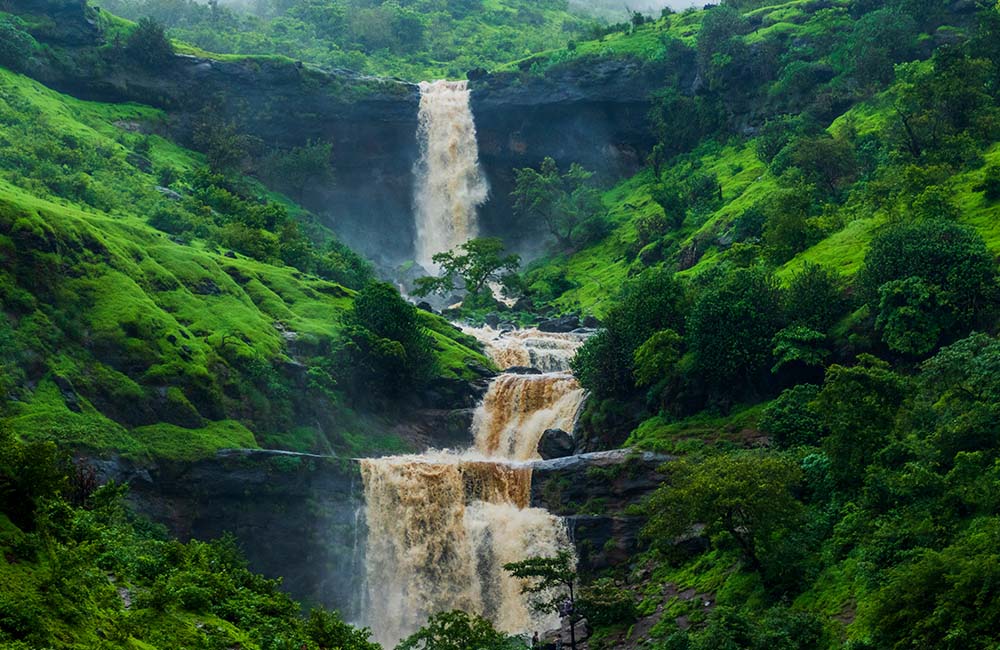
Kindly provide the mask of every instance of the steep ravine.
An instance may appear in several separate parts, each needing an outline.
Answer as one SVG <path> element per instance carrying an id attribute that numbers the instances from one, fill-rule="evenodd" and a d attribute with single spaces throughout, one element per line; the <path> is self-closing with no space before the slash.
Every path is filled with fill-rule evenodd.
<path id="1" fill-rule="evenodd" d="M 297 599 L 336 607 L 352 620 L 364 622 L 366 563 L 365 487 L 360 466 L 367 461 L 267 450 L 234 450 L 193 462 L 159 460 L 142 462 L 119 457 L 86 459 L 103 479 L 129 483 L 129 500 L 135 510 L 166 526 L 171 534 L 182 539 L 210 539 L 231 533 L 244 550 L 253 570 L 283 579 L 283 587 Z M 516 503 L 510 508 L 498 492 L 495 505 L 471 506 L 473 532 L 489 524 L 490 518 L 502 516 L 505 529 L 517 522 L 534 536 L 545 527 L 545 510 L 561 519 L 578 556 L 580 570 L 587 575 L 625 560 L 637 548 L 640 519 L 627 512 L 628 506 L 637 503 L 662 480 L 657 469 L 667 458 L 653 455 L 616 451 L 513 463 L 508 470 L 485 459 L 453 457 L 460 487 L 463 481 L 482 490 L 502 479 L 504 493 L 512 494 Z M 565 427 L 569 412 L 534 410 L 545 403 L 559 404 L 562 395 L 570 396 L 553 375 L 527 375 L 523 387 L 508 396 L 510 413 L 496 413 L 497 423 L 478 424 L 483 449 L 508 438 L 515 440 L 520 430 L 557 423 Z M 465 447 L 472 444 L 471 435 L 464 443 L 454 438 L 428 439 L 428 447 Z M 388 468 L 435 467 L 431 459 L 402 465 L 390 459 Z M 550 398 L 535 390 L 534 384 L 549 386 L 555 391 Z M 496 352 L 518 358 L 507 344 Z M 511 472 L 529 479 L 523 490 Z M 521 449 L 514 455 L 538 458 L 531 450 Z M 396 468 L 383 476 L 393 482 Z M 558 346 L 542 355 L 563 353 Z M 554 363 L 536 355 L 535 362 Z M 498 391 L 510 391 L 501 381 Z"/>
<path id="2" fill-rule="evenodd" d="M 56 54 L 38 57 L 26 72 L 50 87 L 81 98 L 112 102 L 134 101 L 166 110 L 168 118 L 163 124 L 142 125 L 192 145 L 194 128 L 208 114 L 220 122 L 230 122 L 268 147 L 290 147 L 321 140 L 332 144 L 334 182 L 309 188 L 302 202 L 327 219 L 328 223 L 350 246 L 387 265 L 413 259 L 416 234 L 413 217 L 415 167 L 420 155 L 417 136 L 420 93 L 416 83 L 370 77 L 343 70 L 327 70 L 277 57 L 218 58 L 177 54 L 169 64 L 148 69 L 116 59 L 101 26 L 107 17 L 79 0 L 28 0 L 11 9 L 28 17 L 41 11 L 58 13 L 59 21 L 32 22 L 32 35 Z M 480 162 L 490 188 L 489 198 L 480 209 L 481 233 L 504 236 L 513 249 L 531 249 L 538 240 L 538 225 L 510 219 L 513 168 L 537 164 L 544 156 L 552 156 L 564 167 L 575 161 L 615 178 L 641 167 L 652 141 L 647 118 L 651 91 L 668 72 L 681 78 L 683 88 L 693 83 L 695 70 L 665 71 L 661 63 L 625 58 L 575 60 L 540 71 L 527 70 L 492 74 L 470 71 L 471 104 L 480 152 Z"/>

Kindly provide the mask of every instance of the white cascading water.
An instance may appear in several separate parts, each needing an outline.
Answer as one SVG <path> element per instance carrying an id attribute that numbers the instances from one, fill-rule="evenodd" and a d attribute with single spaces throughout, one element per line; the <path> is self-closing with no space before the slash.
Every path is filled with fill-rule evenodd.
<path id="1" fill-rule="evenodd" d="M 488 329 L 470 331 L 487 344 L 487 351 L 499 366 L 529 365 L 533 359 L 553 371 L 539 375 L 505 373 L 493 380 L 473 419 L 474 447 L 463 452 L 435 451 L 426 454 L 361 460 L 368 534 L 366 557 L 368 600 L 366 621 L 383 647 L 390 648 L 422 625 L 430 614 L 456 609 L 478 613 L 490 619 L 498 629 L 515 635 L 558 628 L 558 616 L 536 614 L 521 591 L 522 583 L 503 570 L 503 564 L 535 556 L 551 556 L 571 546 L 563 521 L 542 509 L 530 508 L 531 460 L 538 459 L 537 446 L 543 431 L 553 427 L 571 431 L 585 393 L 568 371 L 568 361 L 584 338 L 546 334 L 530 330 L 501 335 Z"/>
<path id="2" fill-rule="evenodd" d="M 418 138 L 421 154 L 416 170 L 415 206 L 416 210 L 416 261 L 426 269 L 437 271 L 432 259 L 434 254 L 447 251 L 477 236 L 477 207 L 488 199 L 489 187 L 479 166 L 475 124 L 470 106 L 470 92 L 465 81 L 422 82 L 418 121 Z"/>

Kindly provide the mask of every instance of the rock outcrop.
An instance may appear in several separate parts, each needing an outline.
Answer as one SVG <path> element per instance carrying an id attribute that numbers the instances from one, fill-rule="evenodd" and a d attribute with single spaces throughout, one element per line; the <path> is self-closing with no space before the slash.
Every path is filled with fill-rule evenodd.
<path id="1" fill-rule="evenodd" d="M 574 453 L 575 445 L 572 435 L 560 429 L 548 429 L 543 433 L 538 445 L 538 452 L 541 457 L 546 460 L 568 457 Z"/>
<path id="2" fill-rule="evenodd" d="M 565 517 L 578 552 L 580 569 L 585 573 L 593 574 L 605 568 L 624 562 L 638 550 L 640 545 L 639 533 L 645 518 L 629 513 L 629 506 L 641 503 L 665 479 L 661 470 L 673 457 L 658 454 L 633 452 L 628 449 L 591 453 L 533 463 L 531 504 Z"/>
<path id="3" fill-rule="evenodd" d="M 171 461 L 140 462 L 117 457 L 87 459 L 103 482 L 110 479 L 129 484 L 129 500 L 135 510 L 166 526 L 171 534 L 181 539 L 215 539 L 227 533 L 234 535 L 254 570 L 283 580 L 283 587 L 294 597 L 308 603 L 319 603 L 338 608 L 349 618 L 358 612 L 363 572 L 362 486 L 357 462 L 345 459 L 265 450 L 237 450 L 193 462 Z"/>
<path id="4" fill-rule="evenodd" d="M 683 70 L 666 70 L 663 62 L 624 57 L 578 58 L 540 70 L 471 75 L 472 106 L 476 121 L 481 161 L 491 185 L 491 200 L 479 210 L 484 232 L 501 236 L 529 254 L 540 244 L 541 224 L 519 222 L 511 218 L 511 199 L 515 168 L 538 165 L 545 156 L 552 156 L 565 170 L 573 161 L 613 178 L 632 173 L 642 165 L 654 141 L 648 117 L 651 104 L 650 89 L 661 87 L 665 78 L 676 73 L 683 87 L 688 87 L 696 75 L 694 64 Z"/>

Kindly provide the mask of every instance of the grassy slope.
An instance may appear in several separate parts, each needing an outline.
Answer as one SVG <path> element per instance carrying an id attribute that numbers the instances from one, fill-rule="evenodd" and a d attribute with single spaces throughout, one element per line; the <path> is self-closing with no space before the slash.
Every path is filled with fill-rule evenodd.
<path id="1" fill-rule="evenodd" d="M 547 263 L 565 270 L 567 279 L 576 285 L 555 302 L 561 310 L 590 312 L 600 317 L 611 303 L 610 296 L 630 273 L 646 267 L 637 259 L 630 263 L 627 251 L 637 238 L 633 220 L 661 209 L 649 197 L 654 174 L 648 168 L 605 191 L 604 200 L 614 227 L 610 237 L 567 258 L 556 258 Z M 677 566 L 660 564 L 647 584 L 646 597 L 639 606 L 643 614 L 653 614 L 661 606 L 664 613 L 653 635 L 670 635 L 680 615 L 695 625 L 707 618 L 702 601 L 738 608 L 763 602 L 762 586 L 753 574 L 733 570 L 738 564 L 737 557 L 713 550 Z M 677 251 L 699 239 L 712 242 L 696 265 L 680 273 L 689 277 L 703 273 L 724 260 L 716 241 L 742 212 L 779 188 L 777 180 L 756 156 L 753 141 L 724 145 L 706 144 L 694 153 L 697 168 L 715 175 L 722 187 L 723 203 L 710 214 L 689 216 L 681 229 L 667 237 Z M 728 415 L 705 413 L 677 421 L 657 416 L 646 420 L 632 433 L 627 445 L 673 454 L 700 453 L 708 446 L 726 448 L 760 444 L 756 423 L 765 404 L 736 406 Z M 856 604 L 864 596 L 865 582 L 859 576 L 858 560 L 852 557 L 826 568 L 794 602 L 791 607 L 821 615 L 836 648 L 840 640 L 865 637 L 864 623 L 854 624 Z M 869 242 L 888 217 L 852 213 L 849 207 L 840 207 L 836 216 L 844 224 L 776 270 L 778 279 L 785 281 L 806 262 L 821 264 L 850 279 L 860 268 Z M 658 34 L 668 34 L 690 40 L 697 30 L 698 14 L 685 14 L 638 29 L 634 35 L 616 35 L 597 42 L 579 44 L 573 53 L 563 49 L 545 53 L 520 64 L 520 68 L 540 72 L 549 66 L 575 60 L 581 55 L 658 57 Z M 986 167 L 1000 163 L 1000 142 L 983 151 L 983 166 L 951 176 L 944 185 L 961 212 L 961 221 L 977 229 L 993 253 L 1000 255 L 1000 207 L 972 189 L 981 181 Z M 759 40 L 767 33 L 804 34 L 820 27 L 808 24 L 800 1 L 757 10 L 766 18 L 765 27 L 745 37 L 748 42 Z M 886 98 L 880 96 L 851 108 L 828 128 L 832 134 L 849 124 L 861 136 L 894 119 Z M 664 585 L 671 585 L 675 591 L 695 590 L 695 598 L 663 597 Z"/>
<path id="2" fill-rule="evenodd" d="M 145 224 L 146 211 L 166 200 L 154 190 L 154 177 L 119 162 L 127 153 L 120 124 L 140 122 L 153 125 L 164 117 L 155 110 L 135 105 L 108 105 L 84 102 L 60 95 L 24 77 L 0 70 L 0 97 L 37 117 L 34 125 L 63 137 L 72 135 L 82 146 L 110 151 L 108 169 L 90 169 L 89 183 L 99 191 L 116 192 L 114 185 L 128 184 L 130 195 L 107 211 L 51 194 L 41 181 L 4 166 L 0 170 L 0 242 L 4 311 L 14 312 L 15 340 L 41 369 L 5 411 L 4 423 L 23 437 L 54 437 L 71 443 L 132 453 L 190 457 L 224 448 L 275 444 L 305 449 L 315 448 L 317 437 L 256 424 L 269 419 L 263 410 L 280 408 L 280 396 L 268 396 L 266 389 L 252 385 L 222 413 L 200 418 L 191 403 L 193 393 L 234 389 L 218 377 L 265 361 L 264 371 L 288 358 L 287 337 L 295 336 L 297 346 L 318 349 L 334 335 L 351 302 L 349 290 L 290 268 L 274 266 L 240 256 L 230 257 L 199 242 L 183 245 Z M 174 423 L 129 427 L 86 398 L 105 393 L 118 405 L 135 402 L 136 408 L 153 403 L 173 417 Z M 466 360 L 483 358 L 457 341 L 442 323 L 428 321 L 440 351 L 443 376 L 466 377 Z M 166 163 L 182 171 L 202 164 L 199 156 L 153 135 L 150 157 L 156 167 Z M 375 446 L 393 448 L 399 442 L 366 440 L 363 421 L 356 419 L 343 434 L 356 454 Z M 57 376 L 68 379 L 82 396 L 79 413 L 72 411 L 54 381 Z M 13 128 L 0 127 L 0 150 L 23 146 Z M 30 265 L 58 274 L 50 284 L 23 277 Z"/>
<path id="3" fill-rule="evenodd" d="M 625 252 L 637 238 L 632 221 L 647 213 L 658 213 L 660 208 L 650 199 L 651 171 L 647 169 L 607 190 L 603 198 L 615 229 L 607 239 L 567 258 L 554 259 L 551 264 L 565 269 L 567 278 L 577 286 L 556 301 L 556 307 L 566 311 L 585 311 L 601 316 L 609 303 L 609 293 L 613 293 L 629 273 L 630 263 Z M 710 214 L 689 217 L 681 229 L 668 237 L 679 250 L 697 241 L 714 242 L 742 212 L 778 189 L 777 181 L 755 154 L 753 141 L 723 145 L 709 144 L 694 152 L 698 169 L 716 176 L 722 188 L 723 204 Z M 703 12 L 683 12 L 637 28 L 632 34 L 616 33 L 597 41 L 579 43 L 574 50 L 562 49 L 545 52 L 509 66 L 539 73 L 550 67 L 590 56 L 627 56 L 651 59 L 663 57 L 663 37 L 670 36 L 693 44 Z M 849 278 L 859 269 L 869 240 L 885 218 L 848 214 L 845 208 L 839 216 L 846 224 L 775 271 L 782 280 L 807 262 L 822 264 Z M 1000 162 L 1000 143 L 984 153 L 985 166 L 953 176 L 946 184 L 962 213 L 962 221 L 976 228 L 992 250 L 1000 253 L 1000 210 L 971 189 L 981 180 L 985 167 Z M 763 20 L 761 28 L 743 37 L 750 44 L 775 31 L 790 37 L 811 37 L 824 28 L 824 24 L 805 10 L 806 0 L 794 0 L 750 12 Z M 830 126 L 832 134 L 849 122 L 860 136 L 893 119 L 885 98 L 878 97 L 853 107 Z M 720 261 L 718 246 L 711 242 L 696 265 L 680 273 L 687 276 L 697 275 Z M 644 267 L 636 261 L 635 271 Z"/>

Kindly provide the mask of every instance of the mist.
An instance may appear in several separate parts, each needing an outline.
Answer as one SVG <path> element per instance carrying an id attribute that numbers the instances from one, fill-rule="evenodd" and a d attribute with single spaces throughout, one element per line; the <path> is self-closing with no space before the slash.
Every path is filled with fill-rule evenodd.
<path id="1" fill-rule="evenodd" d="M 695 0 L 569 0 L 570 6 L 575 10 L 610 18 L 622 18 L 626 16 L 628 11 L 638 11 L 648 14 L 658 14 L 663 8 L 669 7 L 677 12 L 691 7 L 700 7 L 706 4 L 714 4 L 714 2 L 703 0 L 699 1 Z"/>

